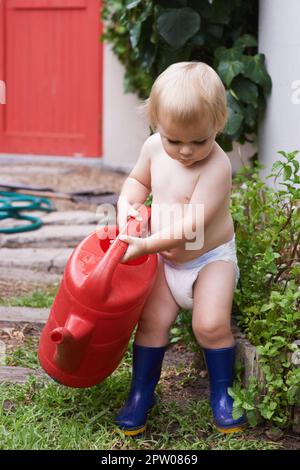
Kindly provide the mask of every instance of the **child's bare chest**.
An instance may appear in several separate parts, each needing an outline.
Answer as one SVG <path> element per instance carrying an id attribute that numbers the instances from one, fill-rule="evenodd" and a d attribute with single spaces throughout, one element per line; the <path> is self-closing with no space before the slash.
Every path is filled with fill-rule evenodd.
<path id="1" fill-rule="evenodd" d="M 158 204 L 188 204 L 195 188 L 200 172 L 200 164 L 197 163 L 189 167 L 185 167 L 177 161 L 167 156 L 162 155 L 158 155 L 152 159 L 151 170 L 151 188 L 154 202 Z"/>

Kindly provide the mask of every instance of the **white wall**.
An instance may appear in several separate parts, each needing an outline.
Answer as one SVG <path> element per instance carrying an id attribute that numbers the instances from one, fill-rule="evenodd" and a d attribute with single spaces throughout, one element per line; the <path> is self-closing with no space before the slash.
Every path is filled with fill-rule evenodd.
<path id="1" fill-rule="evenodd" d="M 292 83 L 300 79 L 300 31 L 299 27 L 300 15 L 300 0 L 260 0 L 259 25 L 259 51 L 266 55 L 267 68 L 273 82 L 272 92 L 267 104 L 267 111 L 263 122 L 260 126 L 259 135 L 259 159 L 267 168 L 262 172 L 262 176 L 269 172 L 273 162 L 279 158 L 277 151 L 282 150 L 287 151 L 300 150 L 300 81 L 298 85 L 298 92 L 292 89 Z M 292 102 L 293 93 L 298 100 L 298 105 Z"/>
<path id="2" fill-rule="evenodd" d="M 233 142 L 233 150 L 227 154 L 230 159 L 232 167 L 234 173 L 242 166 L 250 164 L 249 163 L 249 159 L 257 152 L 257 148 L 256 144 L 246 143 L 242 145 L 237 142 Z"/>
<path id="3" fill-rule="evenodd" d="M 112 51 L 109 45 L 104 44 L 104 83 L 103 98 L 104 102 L 103 107 L 103 163 L 111 167 L 130 170 L 138 158 L 141 146 L 149 134 L 148 127 L 145 120 L 139 115 L 137 109 L 139 102 L 135 94 L 125 94 L 123 90 L 123 83 L 124 69 Z"/>

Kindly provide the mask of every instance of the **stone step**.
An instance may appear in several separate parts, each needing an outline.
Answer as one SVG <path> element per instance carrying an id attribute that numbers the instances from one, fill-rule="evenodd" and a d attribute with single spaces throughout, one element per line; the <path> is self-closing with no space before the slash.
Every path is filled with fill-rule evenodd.
<path id="1" fill-rule="evenodd" d="M 41 219 L 45 225 L 89 225 L 96 224 L 100 223 L 103 218 L 103 214 L 99 213 L 97 214 L 93 212 L 87 211 L 81 211 L 77 210 L 75 211 L 56 211 L 42 215 Z"/>
<path id="2" fill-rule="evenodd" d="M 45 324 L 48 318 L 51 309 L 45 308 L 40 308 L 20 307 L 0 306 L 0 322 L 11 322 L 15 323 L 20 322 L 41 324 Z"/>
<path id="3" fill-rule="evenodd" d="M 40 286 L 44 286 L 56 284 L 60 282 L 62 275 L 57 273 L 45 272 L 35 271 L 27 268 L 25 269 L 13 267 L 6 267 L 0 266 L 0 279 L 15 285 L 20 282 L 24 282 L 28 284 L 32 283 Z M 1 291 L 0 294 L 1 297 Z"/>
<path id="4" fill-rule="evenodd" d="M 61 274 L 64 270 L 67 262 L 74 248 L 0 248 L 0 267 L 17 268 L 25 269 L 26 268 L 37 271 L 42 271 L 50 273 L 56 273 Z"/>
<path id="5" fill-rule="evenodd" d="M 15 175 L 19 175 L 24 178 L 27 175 L 32 176 L 32 174 L 36 174 L 41 175 L 39 174 L 52 175 L 62 175 L 69 174 L 74 172 L 74 168 L 69 168 L 58 166 L 53 166 L 31 165 L 19 165 L 18 166 L 12 165 L 1 165 L 1 175 L 6 175 L 5 180 L 8 176 L 9 179 L 15 179 Z"/>
<path id="6" fill-rule="evenodd" d="M 33 247 L 37 248 L 42 247 L 57 247 L 59 248 L 74 247 L 88 235 L 95 231 L 95 225 L 83 225 L 79 226 L 73 225 L 47 225 L 49 226 L 44 226 L 37 230 L 13 234 L 4 234 L 0 235 L 0 248 L 18 248 Z"/>

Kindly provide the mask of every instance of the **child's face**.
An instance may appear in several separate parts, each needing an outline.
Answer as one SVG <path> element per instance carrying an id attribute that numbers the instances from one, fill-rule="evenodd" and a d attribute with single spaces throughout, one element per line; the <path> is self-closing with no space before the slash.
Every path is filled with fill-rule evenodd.
<path id="1" fill-rule="evenodd" d="M 199 124 L 191 125 L 183 127 L 170 121 L 166 121 L 157 123 L 157 129 L 161 137 L 162 144 L 167 154 L 172 158 L 178 161 L 185 166 L 191 166 L 195 163 L 206 158 L 209 154 L 211 150 L 216 137 L 217 131 L 214 127 L 206 122 Z"/>

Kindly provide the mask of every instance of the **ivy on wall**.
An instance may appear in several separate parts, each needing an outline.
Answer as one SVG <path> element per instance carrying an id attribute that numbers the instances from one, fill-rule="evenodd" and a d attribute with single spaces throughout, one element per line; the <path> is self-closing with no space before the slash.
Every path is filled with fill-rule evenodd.
<path id="1" fill-rule="evenodd" d="M 250 0 L 246 2 L 238 0 L 173 0 L 104 0 L 103 17 L 106 26 L 103 39 L 111 43 L 114 52 L 125 67 L 125 91 L 136 92 L 141 99 L 146 98 L 156 77 L 172 63 L 182 61 L 202 61 L 212 66 L 219 74 L 227 90 L 229 119 L 224 131 L 219 137 L 219 142 L 226 151 L 231 150 L 233 141 L 243 143 L 255 139 L 259 119 L 265 108 L 265 98 L 271 89 L 271 79 L 265 67 L 265 56 L 257 51 L 258 7 L 258 0 Z"/>

